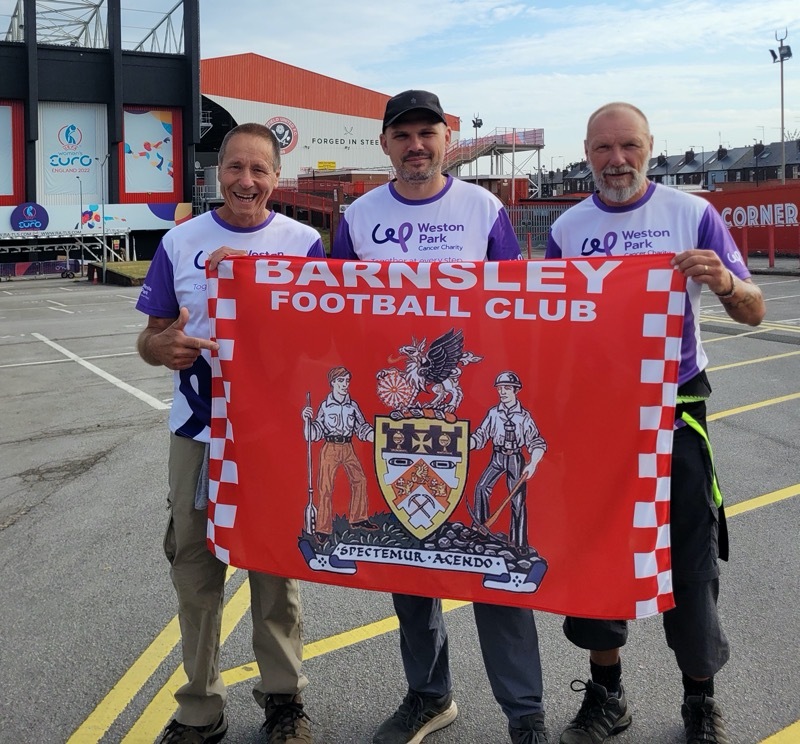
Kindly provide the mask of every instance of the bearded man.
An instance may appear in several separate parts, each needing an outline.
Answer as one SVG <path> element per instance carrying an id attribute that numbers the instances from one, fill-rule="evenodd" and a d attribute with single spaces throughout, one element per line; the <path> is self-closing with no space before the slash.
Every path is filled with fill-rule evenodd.
<path id="1" fill-rule="evenodd" d="M 663 614 L 664 633 L 683 677 L 684 699 L 681 708 L 687 744 L 729 744 L 714 688 L 714 676 L 729 659 L 729 647 L 717 613 L 719 578 L 718 558 L 727 559 L 727 538 L 721 494 L 717 483 L 706 426 L 706 400 L 712 392 L 705 371 L 708 359 L 702 345 L 699 322 L 701 289 L 706 285 L 734 321 L 757 326 L 765 316 L 765 303 L 722 219 L 710 203 L 700 197 L 648 181 L 646 175 L 654 141 L 645 115 L 632 104 L 617 102 L 604 105 L 589 117 L 584 147 L 598 191 L 563 214 L 553 224 L 546 251 L 547 258 L 658 253 L 673 253 L 672 265 L 687 277 L 685 307 L 672 452 L 670 547 L 672 556 L 672 580 L 676 607 Z M 620 648 L 627 640 L 627 622 L 620 620 L 598 620 L 567 617 L 564 624 L 565 635 L 576 645 L 590 651 L 591 679 L 575 691 L 584 692 L 583 704 L 560 738 L 560 744 L 598 744 L 631 725 L 631 716 L 621 678 Z"/>

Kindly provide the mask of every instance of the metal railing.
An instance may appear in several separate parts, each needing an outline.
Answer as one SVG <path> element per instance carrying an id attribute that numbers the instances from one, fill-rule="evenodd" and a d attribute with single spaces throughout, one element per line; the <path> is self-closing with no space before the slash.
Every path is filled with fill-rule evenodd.
<path id="1" fill-rule="evenodd" d="M 574 202 L 554 202 L 509 206 L 507 209 L 511 222 L 521 246 L 529 250 L 542 250 L 546 245 L 550 228 L 555 220 L 569 208 L 573 206 Z"/>
<path id="2" fill-rule="evenodd" d="M 510 148 L 518 147 L 521 151 L 527 149 L 535 149 L 544 147 L 544 129 L 520 129 L 497 128 L 491 133 L 481 137 L 469 139 L 462 139 L 452 144 L 445 154 L 443 166 L 445 170 L 450 170 L 460 165 L 473 161 L 498 149 L 506 150 Z"/>

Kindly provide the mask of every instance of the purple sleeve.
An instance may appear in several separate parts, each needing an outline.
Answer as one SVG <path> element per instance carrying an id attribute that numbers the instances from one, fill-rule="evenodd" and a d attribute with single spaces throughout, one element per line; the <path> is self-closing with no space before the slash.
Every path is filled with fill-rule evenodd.
<path id="1" fill-rule="evenodd" d="M 331 251 L 331 257 L 334 258 L 349 260 L 357 260 L 358 258 L 353 245 L 350 234 L 346 213 L 342 215 L 333 243 Z"/>
<path id="2" fill-rule="evenodd" d="M 556 242 L 552 235 L 552 231 L 548 233 L 548 237 L 545 252 L 545 258 L 562 258 L 562 252 L 560 246 Z"/>
<path id="3" fill-rule="evenodd" d="M 518 240 L 506 210 L 501 208 L 489 234 L 487 253 L 487 260 L 517 260 L 522 258 Z"/>
<path id="4" fill-rule="evenodd" d="M 711 250 L 717 253 L 726 267 L 736 276 L 741 279 L 750 278 L 751 274 L 747 268 L 741 255 L 729 231 L 719 214 L 711 204 L 706 207 L 698 228 L 698 249 Z"/>
<path id="5" fill-rule="evenodd" d="M 325 254 L 324 247 L 322 243 L 321 239 L 318 239 L 310 248 L 307 254 L 308 257 L 321 258 L 325 258 Z"/>
<path id="6" fill-rule="evenodd" d="M 161 242 L 160 243 L 146 275 L 139 298 L 136 305 L 136 309 L 150 316 L 161 318 L 175 318 L 179 316 L 180 310 L 174 286 L 174 275 L 173 266 Z"/>

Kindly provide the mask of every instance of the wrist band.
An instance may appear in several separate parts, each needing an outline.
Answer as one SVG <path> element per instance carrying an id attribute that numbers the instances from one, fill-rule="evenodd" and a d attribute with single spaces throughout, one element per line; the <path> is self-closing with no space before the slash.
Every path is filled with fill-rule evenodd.
<path id="1" fill-rule="evenodd" d="M 735 277 L 729 269 L 729 275 L 731 279 L 731 288 L 729 292 L 723 293 L 714 293 L 719 299 L 724 299 L 732 297 L 735 293 L 736 289 L 736 284 Z"/>

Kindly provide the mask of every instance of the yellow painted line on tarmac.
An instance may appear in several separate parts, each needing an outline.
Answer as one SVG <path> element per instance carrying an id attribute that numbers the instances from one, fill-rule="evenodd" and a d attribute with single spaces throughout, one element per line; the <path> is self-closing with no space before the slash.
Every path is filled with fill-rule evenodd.
<path id="1" fill-rule="evenodd" d="M 738 503 L 730 505 L 725 504 L 725 517 L 731 517 L 765 506 L 770 505 L 795 496 L 800 495 L 800 484 L 796 484 L 791 486 Z"/>
<path id="2" fill-rule="evenodd" d="M 167 723 L 175 710 L 174 692 L 188 680 L 181 663 L 168 680 L 156 694 L 128 733 L 122 740 L 122 744 L 141 744 L 141 742 L 152 742 Z M 250 593 L 249 582 L 245 581 L 236 591 L 225 606 L 221 631 L 220 646 L 224 644 L 250 607 Z"/>
<path id="3" fill-rule="evenodd" d="M 760 323 L 751 333 L 757 333 L 766 330 L 776 330 L 785 331 L 791 333 L 800 333 L 800 327 L 786 323 L 775 322 L 766 320 Z M 728 315 L 721 316 L 700 314 L 700 323 L 715 323 L 734 326 L 741 327 L 741 323 L 732 319 Z"/>
<path id="4" fill-rule="evenodd" d="M 762 322 L 759 326 L 751 330 L 733 334 L 723 334 L 716 338 L 708 339 L 703 338 L 703 344 L 734 340 L 763 333 L 770 331 L 778 331 L 796 334 L 800 334 L 800 327 L 786 324 L 766 322 Z M 727 317 L 720 317 L 701 315 L 700 320 L 702 329 L 702 323 L 720 323 L 728 325 L 741 327 L 741 324 Z"/>
<path id="5" fill-rule="evenodd" d="M 366 625 L 362 626 L 304 645 L 303 656 L 303 661 L 349 647 L 361 642 L 375 638 L 398 629 L 400 623 L 395 615 Z M 258 676 L 258 670 L 256 664 L 252 663 L 227 670 L 221 674 L 226 685 L 238 683 Z M 470 602 L 455 600 L 443 600 L 443 613 L 471 604 Z"/>
<path id="6" fill-rule="evenodd" d="M 730 416 L 755 410 L 765 407 L 790 401 L 800 399 L 800 392 L 782 396 L 735 408 L 707 415 L 707 421 L 713 421 Z"/>
<path id="7" fill-rule="evenodd" d="M 146 741 L 151 743 L 169 721 L 176 708 L 174 693 L 187 680 L 181 665 L 159 691 L 123 740 L 121 744 L 139 744 Z M 363 642 L 398 629 L 399 624 L 395 615 L 303 646 L 303 661 Z M 249 585 L 246 581 L 226 606 L 223 619 L 222 644 L 247 610 L 250 602 Z M 222 672 L 222 678 L 226 686 L 257 677 L 259 672 L 255 661 Z M 443 600 L 443 611 L 447 612 L 471 603 L 462 601 Z M 241 605 L 233 608 L 233 616 L 229 613 L 234 600 L 241 601 Z"/>
<path id="8" fill-rule="evenodd" d="M 748 365 L 768 362 L 793 356 L 800 355 L 800 351 L 793 351 L 774 355 L 766 356 L 748 360 L 722 365 L 707 368 L 706 372 L 712 372 L 725 370 Z"/>
<path id="9" fill-rule="evenodd" d="M 761 744 L 797 744 L 800 740 L 800 720 L 773 735 L 761 741 Z"/>
<path id="10" fill-rule="evenodd" d="M 750 331 L 733 334 L 723 334 L 716 338 L 708 339 L 703 339 L 703 345 L 718 342 L 734 340 L 763 333 L 766 329 L 759 327 L 758 329 Z"/>
<path id="11" fill-rule="evenodd" d="M 69 739 L 65 744 L 83 744 L 100 741 L 107 731 L 164 661 L 180 641 L 180 630 L 177 614 L 171 620 L 120 679 Z M 226 575 L 227 582 L 237 570 L 230 566 Z"/>
<path id="12" fill-rule="evenodd" d="M 145 651 L 139 657 L 89 716 L 68 740 L 66 744 L 82 744 L 99 741 L 145 683 L 156 671 L 180 640 L 180 630 L 177 616 L 174 616 Z"/>

